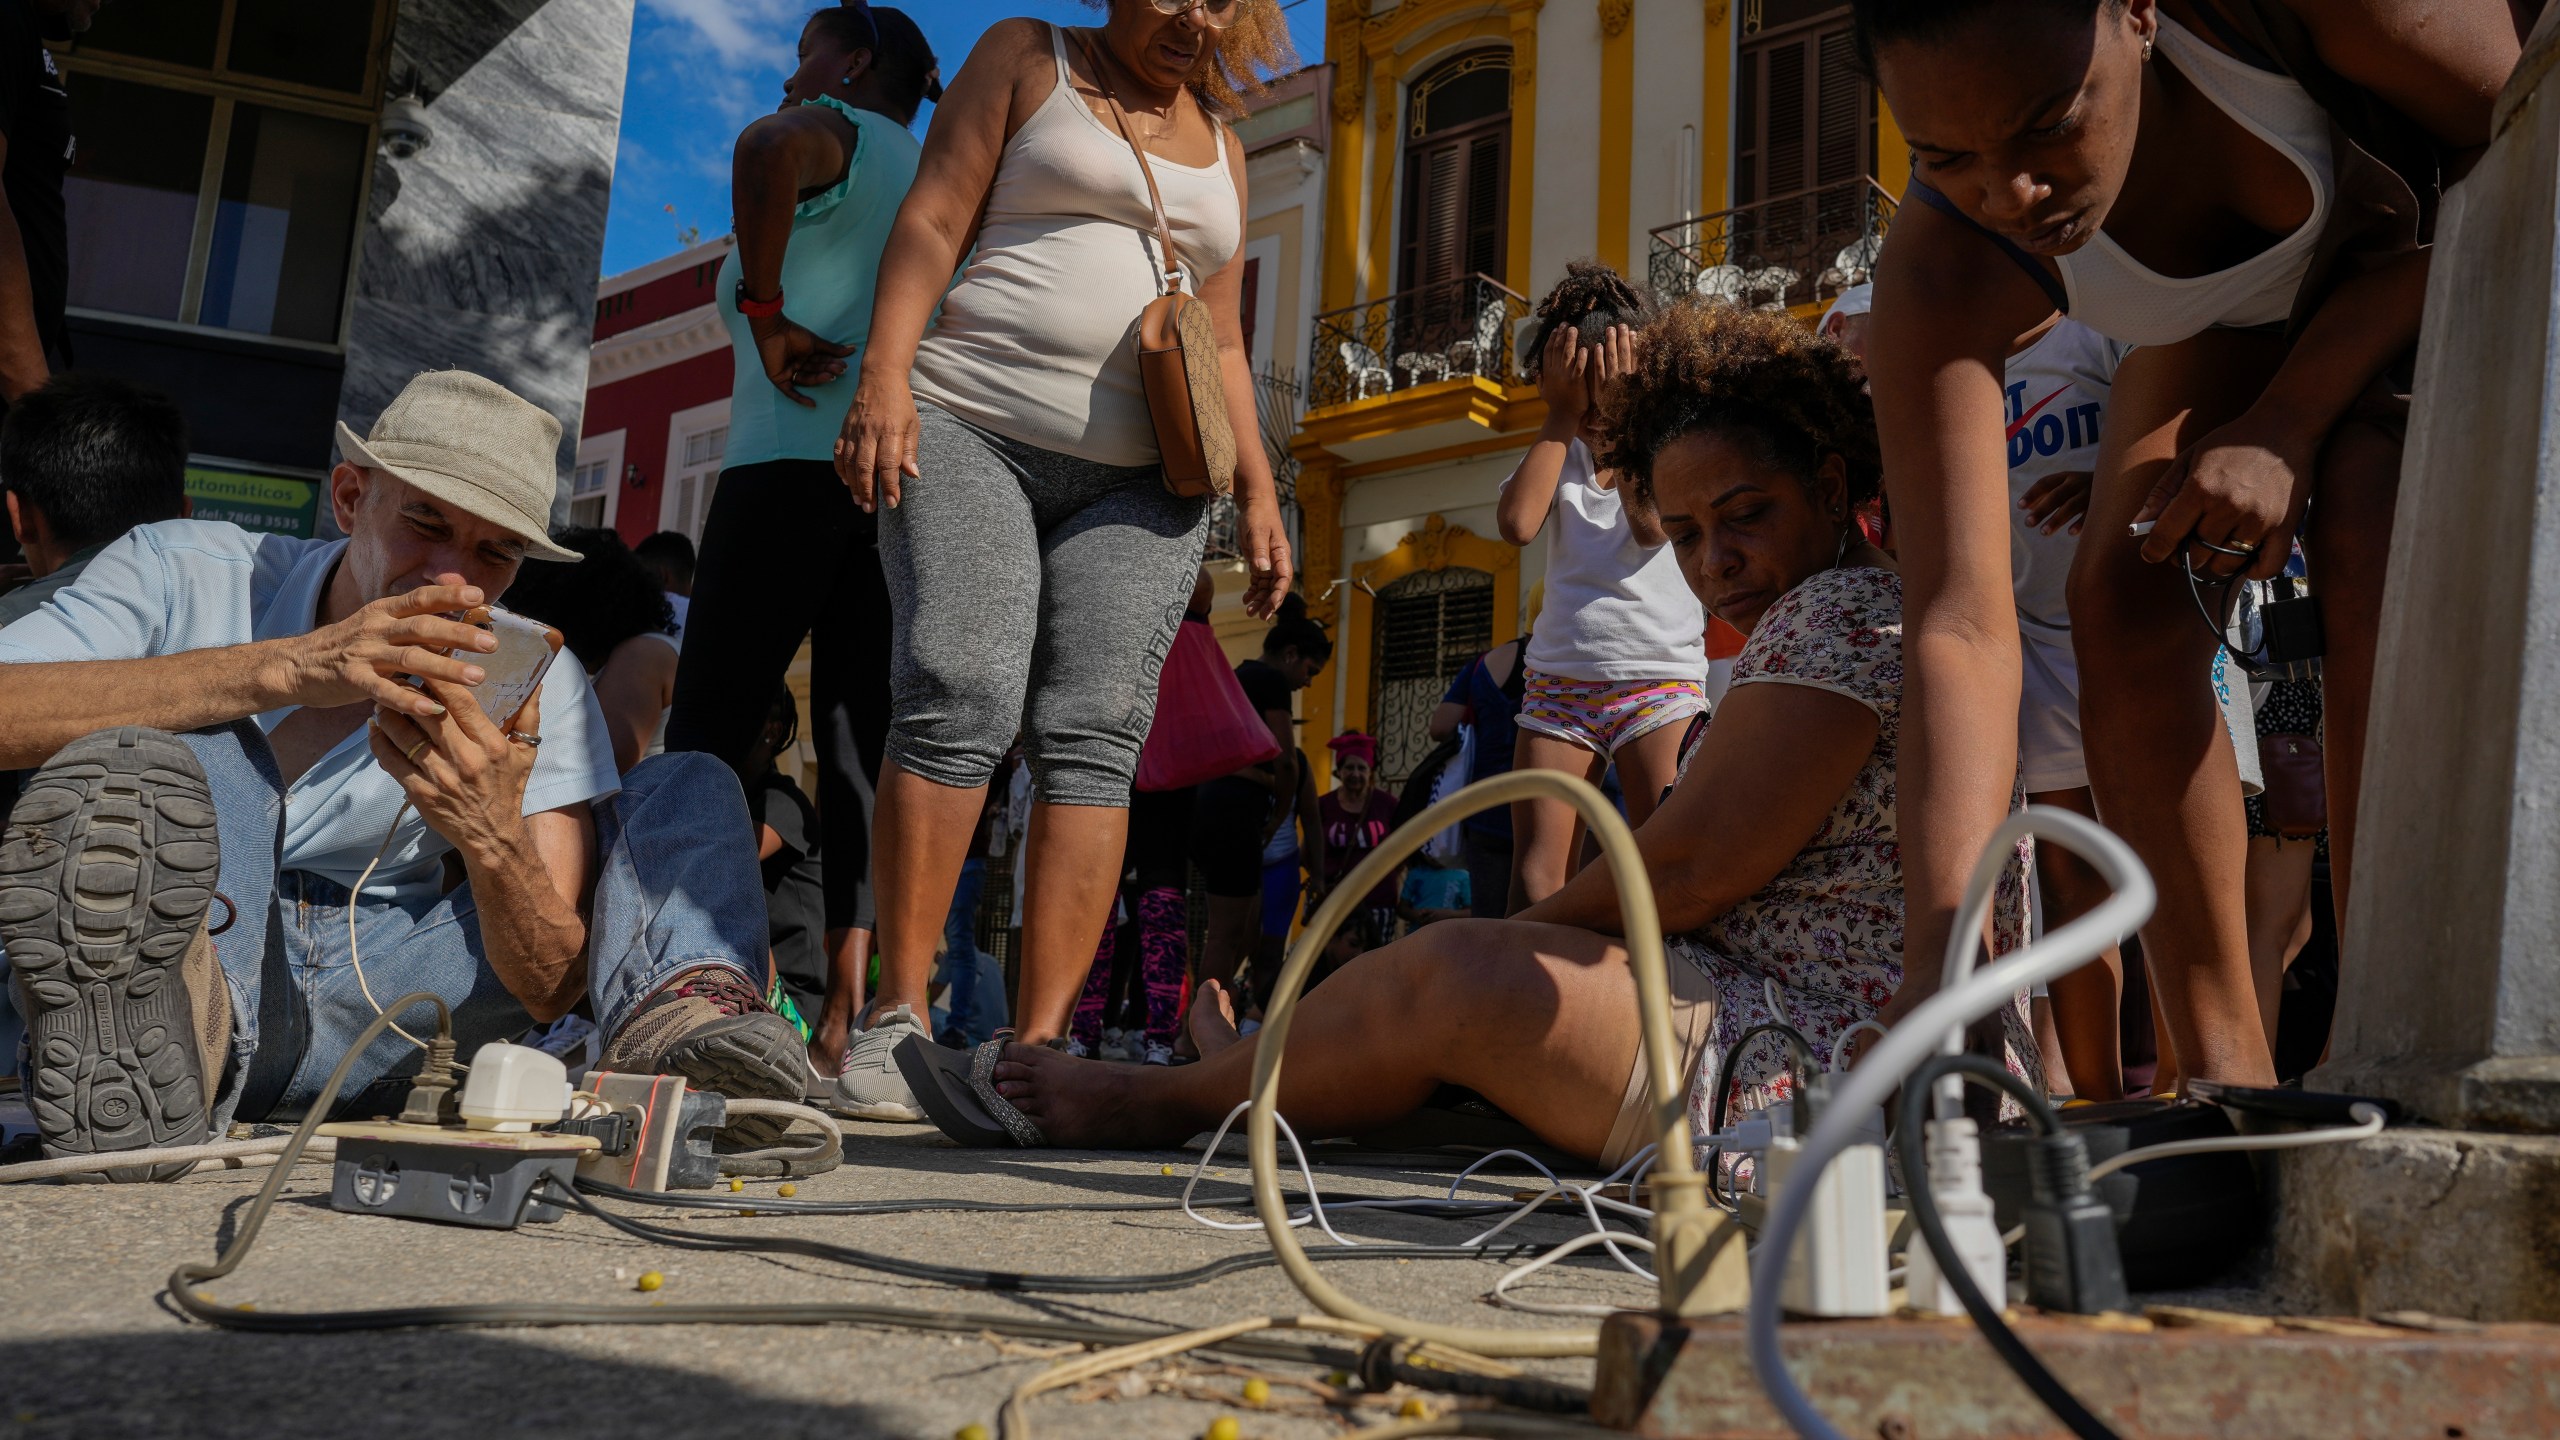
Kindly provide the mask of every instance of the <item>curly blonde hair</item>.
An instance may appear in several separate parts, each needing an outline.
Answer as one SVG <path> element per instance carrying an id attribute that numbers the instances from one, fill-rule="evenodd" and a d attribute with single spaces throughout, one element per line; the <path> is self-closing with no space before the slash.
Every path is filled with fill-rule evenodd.
<path id="1" fill-rule="evenodd" d="M 1751 445 L 1762 462 L 1810 482 L 1825 455 L 1840 455 L 1846 469 L 1847 501 L 1853 509 L 1879 493 L 1882 481 L 1881 452 L 1860 362 L 1836 343 L 1818 336 L 1782 313 L 1742 309 L 1693 294 L 1659 315 L 1637 335 L 1634 371 L 1611 392 L 1604 408 L 1601 464 L 1619 471 L 1642 504 L 1651 506 L 1653 461 L 1671 444 L 1701 430 L 1718 432 Z"/>
<path id="2" fill-rule="evenodd" d="M 1188 82 L 1202 107 L 1221 120 L 1231 122 L 1250 114 L 1251 104 L 1265 93 L 1271 81 L 1299 69 L 1299 60 L 1279 0 L 1239 0 L 1239 14 L 1225 31 L 1207 30 L 1212 43 L 1204 47 L 1197 63 L 1198 73 Z M 1148 0 L 1086 0 L 1087 5 L 1108 13 L 1116 2 L 1142 4 Z"/>

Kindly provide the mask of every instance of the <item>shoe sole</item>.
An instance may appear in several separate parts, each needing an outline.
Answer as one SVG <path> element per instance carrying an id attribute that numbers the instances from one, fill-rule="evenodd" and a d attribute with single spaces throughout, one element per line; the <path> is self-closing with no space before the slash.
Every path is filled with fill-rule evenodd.
<path id="1" fill-rule="evenodd" d="M 181 971 L 218 879 L 220 848 L 209 784 L 193 753 L 172 734 L 141 727 L 124 727 L 75 740 L 33 774 L 0 840 L 0 932 L 26 1013 L 34 1080 L 29 1097 L 47 1155 L 57 1158 L 196 1144 L 209 1139 L 205 1078 L 195 1048 L 195 1017 Z M 177 1178 L 192 1166 L 179 1163 L 105 1171 L 106 1179 L 123 1182 Z"/>
<path id="2" fill-rule="evenodd" d="M 667 1051 L 659 1066 L 660 1073 L 681 1074 L 693 1088 L 713 1091 L 734 1099 L 774 1099 L 800 1103 L 805 1096 L 808 1064 L 804 1042 L 789 1021 L 774 1013 L 750 1013 L 700 1026 Z M 742 1147 L 757 1148 L 777 1144 L 790 1124 L 786 1116 L 761 1116 L 738 1120 L 717 1132 L 719 1140 Z"/>

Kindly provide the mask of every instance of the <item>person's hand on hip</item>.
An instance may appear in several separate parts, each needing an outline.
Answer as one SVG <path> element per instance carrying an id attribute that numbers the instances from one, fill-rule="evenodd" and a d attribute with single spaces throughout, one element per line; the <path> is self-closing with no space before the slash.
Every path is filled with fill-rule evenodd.
<path id="1" fill-rule="evenodd" d="M 869 513 L 884 503 L 893 508 L 901 502 L 903 480 L 919 476 L 917 452 L 919 423 L 915 400 L 904 375 L 876 378 L 866 369 L 848 412 L 834 450 L 835 466 L 857 505 Z"/>

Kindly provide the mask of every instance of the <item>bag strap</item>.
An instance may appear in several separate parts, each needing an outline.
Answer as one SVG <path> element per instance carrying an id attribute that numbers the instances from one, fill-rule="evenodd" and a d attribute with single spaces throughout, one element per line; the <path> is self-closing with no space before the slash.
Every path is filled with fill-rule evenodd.
<path id="1" fill-rule="evenodd" d="M 1156 179 L 1146 153 L 1135 136 L 1108 77 L 1101 48 L 1093 43 L 1089 32 L 1071 31 L 1093 70 L 1095 82 L 1102 93 L 1117 128 L 1134 153 L 1152 205 L 1160 248 L 1162 294 L 1173 294 L 1179 290 L 1179 272 L 1167 215 Z"/>

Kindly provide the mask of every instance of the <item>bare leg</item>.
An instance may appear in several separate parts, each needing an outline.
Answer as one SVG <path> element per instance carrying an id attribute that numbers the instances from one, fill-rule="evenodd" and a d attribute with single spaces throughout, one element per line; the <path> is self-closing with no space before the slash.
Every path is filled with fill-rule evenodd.
<path id="1" fill-rule="evenodd" d="M 1018 999 L 1013 1017 L 1020 1041 L 1034 1046 L 1065 1032 L 1094 960 L 1097 940 L 1109 918 L 1126 844 L 1128 810 L 1122 806 L 1064 805 L 1042 801 L 1034 805 L 1025 841 L 1024 862 L 1029 865 Z"/>
<path id="2" fill-rule="evenodd" d="M 2309 937 L 2312 925 L 2311 902 L 2316 842 L 2309 840 L 2289 841 L 2267 836 L 2249 837 L 2246 879 L 2251 966 L 2264 1032 L 2271 1050 L 2276 1036 L 2284 970 Z"/>
<path id="3" fill-rule="evenodd" d="M 1572 872 L 1578 841 L 1578 812 L 1562 800 L 1540 798 L 1513 803 L 1514 859 L 1509 911 L 1513 914 L 1548 897 L 1561 888 Z M 1578 745 L 1522 730 L 1517 735 L 1514 770 L 1552 770 L 1593 781 L 1605 765 L 1600 756 Z"/>
<path id="4" fill-rule="evenodd" d="M 2052 981 L 2049 987 L 2054 1030 L 2074 1095 L 2095 1102 L 2123 1098 L 2120 1016 L 2123 983 L 2121 950 L 2110 945 L 2095 961 Z M 2108 888 L 2086 862 L 2058 845 L 2039 844 L 2034 852 L 2048 931 L 2088 913 L 2106 898 Z M 2038 793 L 2029 797 L 2031 803 L 2064 809 L 2095 819 L 2095 806 L 2087 789 Z"/>
<path id="5" fill-rule="evenodd" d="M 2360 796 L 2361 777 L 2402 448 L 2399 439 L 2371 425 L 2351 420 L 2333 433 L 2321 457 L 2305 550 L 2320 600 L 2326 651 L 2322 666 L 2324 757 L 2334 906 L 2343 937 Z"/>
<path id="6" fill-rule="evenodd" d="M 829 963 L 828 986 L 821 1011 L 814 1023 L 811 1056 L 824 1074 L 832 1076 L 840 1068 L 848 1037 L 863 1008 L 873 931 L 849 927 L 825 931 L 824 941 Z"/>
<path id="7" fill-rule="evenodd" d="M 906 1004 L 922 1024 L 929 1013 L 929 985 L 962 867 L 983 806 L 985 787 L 948 787 L 907 771 L 894 760 L 883 763 L 873 820 L 872 855 L 881 961 L 879 993 L 872 1007 L 875 1015 Z"/>
<path id="8" fill-rule="evenodd" d="M 1336 1135 L 1372 1129 L 1412 1112 L 1444 1082 L 1472 1088 L 1562 1150 L 1594 1157 L 1605 1144 L 1637 1052 L 1635 987 L 1623 948 L 1600 936 L 1563 927 L 1457 919 L 1361 956 L 1302 1001 L 1295 1015 L 1279 1105 L 1300 1135 Z M 1016 1044 L 995 1071 L 999 1089 L 1062 1146 L 1148 1147 L 1175 1144 L 1213 1126 L 1247 1096 L 1259 1033 L 1184 1067 L 1108 1066 Z"/>
<path id="9" fill-rule="evenodd" d="M 1195 971 L 1201 980 L 1232 981 L 1241 967 L 1259 930 L 1260 894 L 1240 897 L 1209 895 L 1207 925 L 1200 959 Z"/>
<path id="10" fill-rule="evenodd" d="M 2183 344 L 2134 352 L 2118 373 L 2090 514 L 2073 563 L 2069 591 L 2089 773 L 2100 813 L 2142 859 L 2158 887 L 2160 903 L 2142 935 L 2170 1045 L 2161 1062 L 2183 1076 L 2265 1086 L 2275 1080 L 2249 971 L 2243 890 L 2245 830 L 2236 762 L 2208 683 L 2213 640 L 2177 563 L 2147 564 L 2126 528 L 2178 452 L 2239 412 L 2260 390 L 2280 350 L 2269 337 L 2210 331 Z"/>
<path id="11" fill-rule="evenodd" d="M 1619 748 L 1615 758 L 1630 828 L 1640 828 L 1658 807 L 1664 792 L 1677 778 L 1680 743 L 1690 727 L 1686 720 L 1661 725 Z"/>

